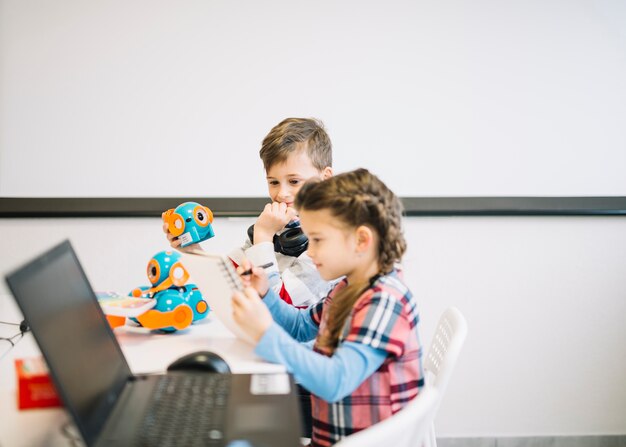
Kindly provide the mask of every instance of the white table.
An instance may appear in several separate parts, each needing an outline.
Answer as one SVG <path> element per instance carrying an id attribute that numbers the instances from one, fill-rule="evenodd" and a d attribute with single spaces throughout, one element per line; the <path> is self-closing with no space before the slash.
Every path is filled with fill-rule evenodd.
<path id="1" fill-rule="evenodd" d="M 115 333 L 133 373 L 162 372 L 174 360 L 186 354 L 201 350 L 214 351 L 225 359 L 234 373 L 268 373 L 286 371 L 282 365 L 270 364 L 255 356 L 250 345 L 236 338 L 211 313 L 206 319 L 202 320 L 183 331 L 170 334 L 152 333 L 142 328 L 127 326 L 116 328 Z M 41 355 L 32 334 L 28 333 L 7 352 L 8 343 L 3 341 L 0 345 L 0 383 L 0 447 L 41 446 L 65 446 L 76 445 L 61 431 L 64 426 L 76 432 L 72 425 L 68 425 L 69 416 L 63 408 L 17 410 L 17 384 L 14 363 L 15 359 Z M 0 320 L 18 323 L 23 319 L 11 295 L 0 295 Z M 0 325 L 0 336 L 5 337 L 19 333 L 19 327 Z"/>

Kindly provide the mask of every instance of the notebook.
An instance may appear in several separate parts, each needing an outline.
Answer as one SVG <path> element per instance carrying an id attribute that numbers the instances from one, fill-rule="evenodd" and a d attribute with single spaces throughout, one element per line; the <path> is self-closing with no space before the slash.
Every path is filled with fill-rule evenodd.
<path id="1" fill-rule="evenodd" d="M 153 375 L 133 375 L 69 241 L 64 241 L 6 276 L 7 283 L 31 329 L 45 359 L 58 392 L 88 446 L 131 445 L 159 446 L 163 445 L 248 446 L 298 446 L 300 432 L 300 413 L 292 379 L 288 374 L 217 374 L 201 372 L 181 372 Z M 285 379 L 288 386 L 267 386 Z"/>
<path id="2" fill-rule="evenodd" d="M 191 253 L 182 253 L 182 260 L 183 264 L 190 275 L 190 281 L 197 285 L 203 297 L 208 303 L 215 314 L 224 325 L 240 339 L 249 343 L 254 344 L 253 339 L 240 328 L 233 318 L 232 303 L 232 295 L 234 290 L 243 291 L 243 285 L 230 260 L 226 257 L 201 251 L 196 251 Z"/>

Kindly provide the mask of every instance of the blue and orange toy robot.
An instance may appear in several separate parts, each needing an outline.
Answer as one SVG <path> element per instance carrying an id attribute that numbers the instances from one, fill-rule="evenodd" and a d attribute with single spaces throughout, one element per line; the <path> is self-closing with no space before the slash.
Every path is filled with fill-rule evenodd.
<path id="1" fill-rule="evenodd" d="M 166 332 L 171 332 L 184 329 L 194 322 L 206 317 L 210 309 L 200 292 L 195 284 L 186 284 L 190 276 L 180 261 L 181 257 L 180 253 L 173 251 L 161 251 L 156 254 L 150 260 L 147 267 L 147 274 L 152 286 L 143 286 L 133 289 L 129 295 L 136 297 L 149 297 L 157 300 L 157 304 L 152 308 L 134 319 L 145 328 L 156 329 Z"/>
<path id="2" fill-rule="evenodd" d="M 181 247 L 200 242 L 214 237 L 214 232 L 211 224 L 213 221 L 213 212 L 207 207 L 195 202 L 184 202 L 174 209 L 170 209 L 162 213 L 162 219 L 167 225 L 168 230 L 172 235 L 177 237 L 181 242 Z"/>

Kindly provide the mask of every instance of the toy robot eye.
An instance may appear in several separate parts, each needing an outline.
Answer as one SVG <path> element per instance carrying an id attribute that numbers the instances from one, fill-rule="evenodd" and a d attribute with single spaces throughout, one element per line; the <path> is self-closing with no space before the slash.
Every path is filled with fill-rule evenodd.
<path id="1" fill-rule="evenodd" d="M 178 214 L 172 214 L 169 223 L 168 228 L 170 233 L 174 236 L 179 236 L 183 233 L 185 226 L 184 219 Z"/>
<path id="2" fill-rule="evenodd" d="M 212 214 L 209 209 L 203 206 L 197 206 L 194 210 L 194 218 L 197 224 L 202 227 L 206 227 L 213 219 Z"/>
<path id="3" fill-rule="evenodd" d="M 148 278 L 152 284 L 156 284 L 160 276 L 160 268 L 158 263 L 156 260 L 152 259 L 149 263 L 147 267 L 147 274 Z"/>
<path id="4" fill-rule="evenodd" d="M 184 267 L 180 262 L 177 262 L 172 265 L 169 274 L 173 284 L 179 287 L 183 286 L 189 278 L 189 274 Z"/>

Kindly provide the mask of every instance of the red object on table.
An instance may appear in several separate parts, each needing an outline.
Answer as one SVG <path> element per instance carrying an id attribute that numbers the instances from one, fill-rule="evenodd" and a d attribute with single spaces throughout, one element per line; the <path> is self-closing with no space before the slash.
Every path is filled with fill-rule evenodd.
<path id="1" fill-rule="evenodd" d="M 18 383 L 18 407 L 20 410 L 25 409 L 37 408 L 58 407 L 63 405 L 49 376 L 47 367 L 42 357 L 35 358 L 17 359 L 15 361 L 16 372 Z"/>

